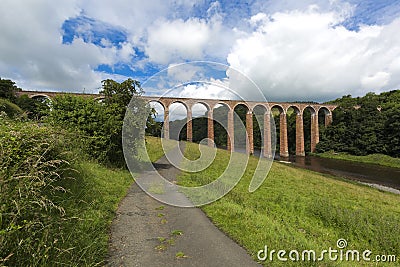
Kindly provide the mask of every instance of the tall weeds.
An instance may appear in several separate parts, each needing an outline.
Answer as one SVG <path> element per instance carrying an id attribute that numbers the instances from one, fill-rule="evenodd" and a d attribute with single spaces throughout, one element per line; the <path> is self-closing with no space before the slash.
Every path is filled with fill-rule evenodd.
<path id="1" fill-rule="evenodd" d="M 63 239 L 62 232 L 53 230 L 60 228 L 60 223 L 65 217 L 65 210 L 57 201 L 59 195 L 65 193 L 66 189 L 61 186 L 63 179 L 68 179 L 70 155 L 65 150 L 65 136 L 53 128 L 49 128 L 32 123 L 11 121 L 1 118 L 0 123 L 0 265 L 18 266 L 30 266 L 45 265 L 52 256 L 60 253 L 61 249 L 59 245 Z"/>

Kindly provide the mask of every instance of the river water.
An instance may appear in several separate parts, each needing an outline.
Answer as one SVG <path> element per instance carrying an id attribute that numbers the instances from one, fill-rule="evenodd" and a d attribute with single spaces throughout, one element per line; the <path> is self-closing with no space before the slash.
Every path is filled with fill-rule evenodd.
<path id="1" fill-rule="evenodd" d="M 305 157 L 290 157 L 289 160 L 294 166 L 319 172 L 347 178 L 365 183 L 377 184 L 400 190 L 400 169 L 376 165 L 362 163 L 335 159 L 323 158 L 312 156 L 307 156 Z"/>
<path id="2" fill-rule="evenodd" d="M 318 157 L 313 156 L 299 157 L 292 156 L 287 159 L 280 159 L 277 155 L 276 160 L 281 160 L 293 166 L 318 172 L 346 178 L 364 183 L 375 184 L 400 190 L 400 168 L 395 168 L 376 165 L 356 162 Z M 260 151 L 255 151 L 255 155 L 259 155 Z"/>

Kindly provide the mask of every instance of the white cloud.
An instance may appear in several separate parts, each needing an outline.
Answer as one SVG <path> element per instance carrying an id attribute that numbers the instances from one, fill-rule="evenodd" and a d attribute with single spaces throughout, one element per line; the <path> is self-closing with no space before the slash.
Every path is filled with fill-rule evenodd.
<path id="1" fill-rule="evenodd" d="M 100 64 L 111 64 L 123 60 L 127 61 L 134 52 L 128 45 L 119 50 L 109 45 L 105 49 L 90 43 L 86 43 L 81 39 L 76 39 L 69 45 L 62 44 L 62 37 L 61 26 L 66 19 L 77 16 L 81 11 L 77 6 L 77 1 L 56 2 L 52 1 L 14 1 L 4 0 L 1 7 L 7 10 L 0 18 L 0 36 L 0 72 L 3 77 L 11 78 L 16 81 L 17 85 L 25 89 L 45 90 L 81 91 L 85 88 L 91 92 L 96 92 L 102 79 L 115 76 L 93 71 Z"/>
<path id="2" fill-rule="evenodd" d="M 375 74 L 367 77 L 362 77 L 361 80 L 362 87 L 366 89 L 371 90 L 382 87 L 386 86 L 390 80 L 391 74 L 387 72 L 380 71 Z"/>
<path id="3" fill-rule="evenodd" d="M 179 81 L 179 83 L 184 83 L 190 81 L 196 80 L 202 72 L 202 70 L 201 66 L 198 66 L 190 64 L 170 64 L 168 67 L 167 72 L 167 76 L 172 79 L 176 81 Z"/>
<path id="4" fill-rule="evenodd" d="M 210 99 L 231 99 L 236 97 L 229 89 L 228 80 L 218 80 L 212 79 L 209 81 L 196 84 L 191 84 L 187 85 L 182 88 L 179 88 L 178 97 L 187 98 Z"/>
<path id="5" fill-rule="evenodd" d="M 95 92 L 102 79 L 111 78 L 122 81 L 126 77 L 93 71 L 100 64 L 112 65 L 122 63 L 136 70 L 149 63 L 155 67 L 192 60 L 214 60 L 220 62 L 228 61 L 231 66 L 249 75 L 261 88 L 267 99 L 292 100 L 328 100 L 349 93 L 359 95 L 368 91 L 392 90 L 400 87 L 400 18 L 388 24 L 379 26 L 361 26 L 359 31 L 355 32 L 338 25 L 353 14 L 356 7 L 341 0 L 269 1 L 255 1 L 250 8 L 252 17 L 247 14 L 230 14 L 228 9 L 217 1 L 206 7 L 203 0 L 193 1 L 189 0 L 169 1 L 115 0 L 111 6 L 107 0 L 75 0 L 67 1 L 31 0 L 22 1 L 2 0 L 2 9 L 7 10 L 0 18 L 0 74 L 2 78 L 10 78 L 16 81 L 18 86 L 26 89 L 80 91 L 85 87 L 87 91 Z M 70 45 L 62 44 L 62 26 L 65 20 L 82 16 L 101 22 L 97 25 L 114 26 L 127 34 L 127 39 L 117 47 L 107 38 L 100 40 L 103 48 L 76 38 Z M 203 98 L 225 98 L 229 97 L 219 86 L 185 87 L 179 95 Z M 171 70 L 170 74 L 174 79 L 187 80 L 200 72 L 196 68 L 175 72 Z M 250 98 L 255 95 L 245 86 L 239 86 L 235 77 L 229 76 L 232 87 L 237 88 L 240 96 Z M 189 17 L 196 5 L 204 7 L 200 17 Z M 86 33 L 88 24 L 77 29 Z M 205 71 L 203 80 L 207 80 Z"/>
<path id="6" fill-rule="evenodd" d="M 344 18 L 333 12 L 321 13 L 314 9 L 310 9 L 302 12 L 296 11 L 272 14 L 268 20 L 262 13 L 254 17 L 250 20 L 259 23 L 258 29 L 246 37 L 238 39 L 227 58 L 229 64 L 249 75 L 259 85 L 268 100 L 328 100 L 349 93 L 362 94 L 371 90 L 377 91 L 391 89 L 400 86 L 399 77 L 400 39 L 398 32 L 400 25 L 400 18 L 387 25 L 381 26 L 362 26 L 358 32 L 348 30 L 341 26 L 335 26 Z M 245 93 L 246 88 L 240 88 Z"/>
<path id="7" fill-rule="evenodd" d="M 211 60 L 224 61 L 233 43 L 239 36 L 243 36 L 243 32 L 236 29 L 228 27 L 222 23 L 225 14 L 220 13 L 218 1 L 212 4 L 207 12 L 207 18 L 202 18 L 176 19 L 170 20 L 163 18 L 158 20 L 147 29 L 148 34 L 146 43 L 144 45 L 144 49 L 150 61 L 157 63 L 164 64 L 177 63 L 189 60 Z"/>
<path id="8" fill-rule="evenodd" d="M 184 59 L 192 60 L 201 59 L 204 57 L 204 48 L 208 43 L 210 39 L 211 31 L 208 24 L 204 20 L 196 19 L 190 19 L 186 21 L 179 19 L 172 21 L 159 20 L 156 24 L 149 28 L 149 33 L 147 45 L 145 49 L 146 53 L 151 61 L 158 63 L 165 64 L 172 62 L 178 62 Z"/>
<path id="9" fill-rule="evenodd" d="M 140 68 L 144 62 L 150 62 L 146 59 L 137 62 L 135 48 L 143 49 L 147 41 L 147 30 L 156 21 L 173 15 L 176 5 L 189 11 L 196 2 L 187 0 L 180 0 L 173 4 L 160 0 L 150 1 L 114 0 L 112 7 L 106 0 L 77 0 L 57 2 L 46 0 L 32 1 L 34 0 L 20 1 L 4 0 L 1 7 L 7 11 L 0 18 L 0 33 L 2 37 L 0 41 L 0 73 L 2 78 L 10 78 L 16 81 L 17 85 L 25 89 L 42 90 L 80 91 L 85 88 L 93 93 L 100 85 L 100 80 L 107 78 L 117 78 L 121 80 L 122 76 L 93 71 L 98 65 L 105 64 L 112 66 L 117 63 L 124 63 L 135 69 Z M 102 21 L 126 31 L 128 40 L 119 47 L 114 46 L 110 41 L 104 38 L 100 41 L 103 48 L 84 42 L 80 39 L 75 39 L 70 45 L 62 44 L 62 37 L 63 33 L 61 27 L 65 21 L 83 15 L 96 21 Z M 77 27 L 76 31 L 81 31 L 90 39 L 89 25 L 84 24 Z M 195 41 L 202 39 L 202 32 Z"/>

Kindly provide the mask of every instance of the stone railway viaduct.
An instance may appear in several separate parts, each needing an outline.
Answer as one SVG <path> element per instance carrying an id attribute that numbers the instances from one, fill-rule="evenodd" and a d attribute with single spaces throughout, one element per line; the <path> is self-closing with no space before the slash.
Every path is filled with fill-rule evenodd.
<path id="1" fill-rule="evenodd" d="M 266 127 L 263 127 L 262 134 L 264 137 L 264 142 L 262 150 L 265 157 L 270 157 L 272 153 L 271 148 L 271 131 L 270 126 L 271 114 L 271 110 L 275 109 L 279 110 L 280 122 L 280 149 L 279 153 L 281 157 L 289 157 L 288 147 L 287 112 L 291 107 L 296 113 L 296 156 L 305 156 L 304 139 L 303 114 L 304 110 L 309 109 L 311 112 L 311 152 L 315 151 L 316 145 L 319 141 L 319 133 L 318 114 L 322 111 L 325 117 L 325 126 L 329 125 L 332 121 L 332 111 L 338 106 L 334 105 L 307 103 L 271 102 L 260 102 L 236 100 L 224 100 L 202 99 L 141 96 L 149 102 L 157 102 L 164 108 L 164 130 L 163 137 L 169 139 L 169 108 L 174 103 L 179 103 L 186 107 L 187 115 L 187 141 L 192 141 L 192 107 L 196 104 L 200 104 L 204 105 L 208 112 L 208 133 L 209 145 L 213 145 L 214 134 L 213 109 L 217 106 L 223 105 L 228 108 L 227 121 L 228 140 L 227 145 L 227 149 L 231 151 L 234 150 L 234 138 L 228 138 L 234 136 L 234 109 L 239 105 L 244 105 L 247 109 L 246 120 L 247 144 L 246 149 L 247 153 L 254 153 L 253 120 L 253 116 L 255 108 L 264 110 L 263 123 Z M 51 98 L 64 93 L 56 92 L 20 91 L 17 95 L 27 95 L 31 98 Z M 73 93 L 76 95 L 98 99 L 104 99 L 104 96 L 97 94 L 85 94 Z"/>

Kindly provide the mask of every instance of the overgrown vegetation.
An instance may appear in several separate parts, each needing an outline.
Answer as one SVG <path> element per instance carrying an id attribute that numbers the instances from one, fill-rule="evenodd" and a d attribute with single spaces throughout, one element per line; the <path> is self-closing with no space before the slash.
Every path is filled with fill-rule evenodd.
<path id="1" fill-rule="evenodd" d="M 121 83 L 110 80 L 103 81 L 103 89 L 100 93 L 104 95 L 103 101 L 96 101 L 92 98 L 88 97 L 79 97 L 67 94 L 55 97 L 52 101 L 52 107 L 53 111 L 50 114 L 49 122 L 55 125 L 66 125 L 86 136 L 88 144 L 88 153 L 94 158 L 98 160 L 102 163 L 110 164 L 113 166 L 121 167 L 125 166 L 122 143 L 122 130 L 124 117 L 129 103 L 131 99 L 139 97 L 143 92 L 138 81 L 129 79 Z"/>
<path id="2" fill-rule="evenodd" d="M 16 93 L 19 91 L 21 91 L 21 88 L 17 87 L 14 81 L 7 79 L 2 79 L 0 76 L 0 98 L 6 99 L 12 102 L 14 102 L 16 99 Z"/>
<path id="3" fill-rule="evenodd" d="M 275 249 L 296 250 L 300 251 L 312 249 L 319 252 L 330 247 L 336 248 L 336 241 L 341 238 L 347 239 L 348 244 L 347 249 L 357 249 L 361 251 L 368 249 L 372 251 L 371 259 L 377 254 L 395 255 L 400 256 L 400 230 L 397 225 L 400 220 L 400 199 L 398 195 L 383 192 L 361 185 L 305 170 L 295 168 L 274 162 L 267 178 L 258 190 L 252 193 L 248 193 L 248 187 L 257 163 L 258 159 L 251 156 L 244 176 L 235 188 L 223 198 L 202 208 L 215 224 L 241 245 L 245 247 L 257 261 L 257 252 L 267 245 L 270 250 Z M 228 151 L 218 150 L 216 158 L 210 167 L 201 172 L 195 173 L 186 173 L 179 177 L 179 183 L 190 186 L 196 186 L 208 183 L 223 173 L 230 157 Z M 359 264 L 369 266 L 367 262 L 303 262 L 305 266 L 354 266 Z M 193 159 L 199 156 L 198 144 L 186 143 L 185 156 Z M 262 263 L 267 266 L 299 266 L 299 262 L 279 262 L 276 257 L 274 262 L 267 261 Z"/>
<path id="4" fill-rule="evenodd" d="M 13 103 L 8 100 L 0 98 L 0 113 L 2 117 L 7 117 L 5 116 L 12 118 L 22 116 L 23 112 L 23 111 L 20 107 Z"/>
<path id="5" fill-rule="evenodd" d="M 23 95 L 15 99 L 15 104 L 19 106 L 25 113 L 28 118 L 34 120 L 40 120 L 48 115 L 49 115 L 51 105 L 50 100 L 43 98 L 30 98 L 26 95 Z"/>
<path id="6" fill-rule="evenodd" d="M 82 137 L 58 127 L 40 126 L 34 122 L 21 122 L 2 119 L 0 123 L 0 233 L 0 265 L 13 266 L 55 266 L 66 265 L 71 266 L 94 265 L 103 261 L 107 251 L 109 225 L 114 215 L 114 211 L 121 198 L 125 195 L 127 188 L 133 181 L 129 172 L 122 170 L 112 170 L 90 161 L 79 149 Z"/>
<path id="7" fill-rule="evenodd" d="M 102 103 L 89 98 L 82 98 L 66 94 L 57 98 L 49 104 L 25 97 L 15 98 L 6 96 L 9 100 L 0 100 L 8 105 L 1 114 L 0 125 L 0 266 L 94 266 L 103 264 L 108 251 L 109 228 L 118 204 L 133 181 L 131 174 L 125 169 L 121 141 L 122 122 L 129 99 L 141 94 L 140 83 L 129 79 L 121 84 L 107 79 L 103 84 L 103 92 L 106 98 Z M 14 88 L 7 87 L 2 93 L 15 92 Z M 11 101 L 23 106 L 24 112 Z M 155 152 L 154 158 L 162 156 Z"/>

